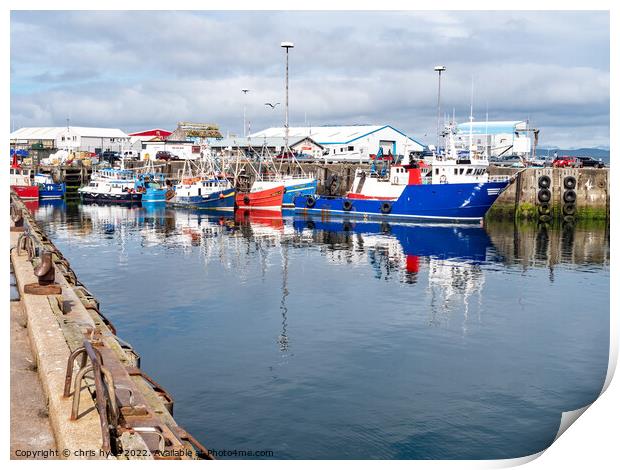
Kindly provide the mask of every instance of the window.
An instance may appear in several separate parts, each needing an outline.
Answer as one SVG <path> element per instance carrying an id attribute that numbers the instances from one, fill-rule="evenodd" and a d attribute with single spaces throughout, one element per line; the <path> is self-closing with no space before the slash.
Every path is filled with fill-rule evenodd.
<path id="1" fill-rule="evenodd" d="M 454 174 L 457 175 L 458 175 L 458 169 L 456 168 L 454 168 Z"/>
<path id="2" fill-rule="evenodd" d="M 354 146 L 348 146 L 348 151 L 354 151 Z"/>
<path id="3" fill-rule="evenodd" d="M 439 168 L 436 168 L 435 170 L 435 174 L 438 175 L 439 173 Z"/>
<path id="4" fill-rule="evenodd" d="M 467 173 L 465 174 L 470 175 L 471 175 L 472 171 L 472 170 L 470 167 L 468 170 L 467 168 Z"/>

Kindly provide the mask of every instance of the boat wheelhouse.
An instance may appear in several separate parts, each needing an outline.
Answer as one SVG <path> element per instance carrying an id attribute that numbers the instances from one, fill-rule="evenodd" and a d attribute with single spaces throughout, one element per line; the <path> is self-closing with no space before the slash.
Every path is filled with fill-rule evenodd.
<path id="1" fill-rule="evenodd" d="M 39 190 L 39 199 L 61 199 L 65 197 L 66 187 L 65 183 L 55 183 L 51 175 L 43 174 L 36 174 L 34 178 L 34 183 L 38 186 Z"/>
<path id="2" fill-rule="evenodd" d="M 31 174 L 31 170 L 22 168 L 17 162 L 17 155 L 13 155 L 12 163 L 10 169 L 10 186 L 21 199 L 39 199 L 39 189 L 38 185 L 32 183 Z"/>

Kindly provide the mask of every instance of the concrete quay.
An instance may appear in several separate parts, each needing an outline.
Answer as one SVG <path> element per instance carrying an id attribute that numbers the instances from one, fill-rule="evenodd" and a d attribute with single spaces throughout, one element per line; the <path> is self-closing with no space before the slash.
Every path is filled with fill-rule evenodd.
<path id="1" fill-rule="evenodd" d="M 14 328 L 29 340 L 30 349 L 24 346 L 24 340 L 12 342 L 12 408 L 17 412 L 11 426 L 12 458 L 107 459 L 211 459 L 209 452 L 188 433 L 177 424 L 172 415 L 174 400 L 162 387 L 140 370 L 140 357 L 129 345 L 118 337 L 113 325 L 101 314 L 97 300 L 78 280 L 69 263 L 40 229 L 22 202 L 12 193 L 11 198 L 11 263 L 19 300 L 12 302 L 12 311 L 20 326 Z M 28 370 L 38 372 L 40 394 L 33 385 L 33 376 L 19 373 L 31 347 L 32 365 Z M 34 415 L 39 419 L 30 423 L 25 420 Z M 36 423 L 39 433 L 32 428 Z M 28 431 L 35 434 L 29 438 Z"/>

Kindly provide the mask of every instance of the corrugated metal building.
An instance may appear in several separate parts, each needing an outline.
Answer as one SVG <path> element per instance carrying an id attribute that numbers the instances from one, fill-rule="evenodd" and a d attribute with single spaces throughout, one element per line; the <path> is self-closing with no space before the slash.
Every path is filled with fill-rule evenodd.
<path id="1" fill-rule="evenodd" d="M 245 151 L 252 149 L 259 154 L 263 147 L 266 147 L 272 156 L 279 154 L 284 151 L 285 145 L 285 141 L 284 137 L 234 137 L 236 138 L 214 139 L 207 139 L 212 150 L 216 152 L 223 152 L 229 150 L 241 149 Z M 306 154 L 316 158 L 323 156 L 324 147 L 311 138 L 306 136 L 293 136 L 289 138 L 289 146 L 292 150 L 301 154 Z"/>
<path id="2" fill-rule="evenodd" d="M 400 155 L 405 156 L 413 151 L 420 152 L 424 149 L 424 145 L 389 125 L 354 125 L 348 126 L 289 127 L 289 142 L 293 141 L 296 136 L 302 136 L 309 137 L 327 150 L 326 159 L 339 159 L 343 157 L 354 155 L 360 156 L 364 159 L 371 155 L 377 155 L 381 148 L 383 155 Z M 284 138 L 285 130 L 282 126 L 263 130 L 250 135 L 251 139 L 270 138 Z"/>
<path id="3" fill-rule="evenodd" d="M 528 126 L 528 121 L 499 121 L 479 122 L 475 121 L 458 124 L 457 129 L 457 134 L 455 138 L 457 147 L 462 148 L 469 148 L 470 142 L 470 127 L 472 144 L 479 152 L 483 152 L 486 148 L 488 155 L 495 157 L 499 156 L 522 155 L 528 154 L 531 150 L 532 142 L 527 130 Z"/>
<path id="4" fill-rule="evenodd" d="M 11 133 L 10 138 L 11 147 L 18 148 L 31 148 L 64 149 L 72 151 L 83 151 L 96 152 L 108 150 L 117 151 L 129 148 L 129 136 L 119 129 L 111 128 L 101 128 L 65 126 L 66 127 L 31 127 L 21 128 Z"/>

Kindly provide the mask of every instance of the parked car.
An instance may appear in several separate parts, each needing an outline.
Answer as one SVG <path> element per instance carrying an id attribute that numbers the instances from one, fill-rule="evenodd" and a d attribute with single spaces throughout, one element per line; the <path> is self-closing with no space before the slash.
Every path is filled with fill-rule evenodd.
<path id="1" fill-rule="evenodd" d="M 591 157 L 587 156 L 577 156 L 576 158 L 579 160 L 581 168 L 582 167 L 604 168 L 605 168 L 605 164 L 604 163 L 601 159 L 597 160 Z"/>
<path id="2" fill-rule="evenodd" d="M 158 151 L 156 154 L 155 158 L 158 160 L 169 161 L 174 160 L 178 160 L 179 158 L 168 151 Z"/>
<path id="3" fill-rule="evenodd" d="M 112 151 L 108 150 L 106 150 L 99 155 L 99 160 L 109 162 L 107 163 L 112 164 L 116 162 L 121 160 L 121 156 L 119 152 Z"/>
<path id="4" fill-rule="evenodd" d="M 492 165 L 504 167 L 521 168 L 525 166 L 522 158 L 516 155 L 513 155 L 505 157 L 493 157 L 488 160 Z"/>
<path id="5" fill-rule="evenodd" d="M 136 151 L 131 150 L 129 151 L 125 151 L 123 154 L 125 159 L 138 159 L 139 157 L 139 153 Z"/>
<path id="6" fill-rule="evenodd" d="M 274 158 L 279 159 L 291 159 L 297 155 L 293 152 L 282 152 L 280 153 L 275 155 Z"/>
<path id="7" fill-rule="evenodd" d="M 566 168 L 568 167 L 577 168 L 581 166 L 581 162 L 579 161 L 577 157 L 564 155 L 565 156 L 560 156 L 555 158 L 553 162 L 553 167 L 560 168 Z"/>

